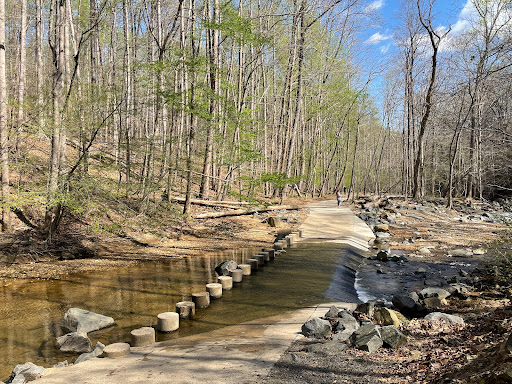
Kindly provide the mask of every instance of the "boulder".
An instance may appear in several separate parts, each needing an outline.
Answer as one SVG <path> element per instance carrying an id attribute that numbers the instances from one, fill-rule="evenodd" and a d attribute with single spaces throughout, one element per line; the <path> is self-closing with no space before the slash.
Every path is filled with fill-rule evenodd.
<path id="1" fill-rule="evenodd" d="M 424 317 L 426 320 L 433 321 L 437 321 L 442 320 L 451 323 L 464 324 L 464 320 L 461 317 L 444 313 L 440 312 L 433 312 Z"/>
<path id="2" fill-rule="evenodd" d="M 424 306 L 428 309 L 430 310 L 435 309 L 439 309 L 447 305 L 448 304 L 446 300 L 447 299 L 442 299 L 435 297 L 428 297 L 423 300 Z"/>
<path id="3" fill-rule="evenodd" d="M 393 325 L 396 327 L 402 326 L 401 325 L 408 320 L 403 316 L 403 315 L 396 311 L 384 307 L 378 308 L 374 311 L 373 317 L 377 323 L 383 326 L 389 325 Z"/>
<path id="4" fill-rule="evenodd" d="M 446 290 L 441 288 L 435 287 L 427 287 L 419 292 L 418 294 L 420 298 L 420 299 L 431 298 L 439 298 L 440 300 L 445 299 L 450 296 L 450 293 Z"/>
<path id="5" fill-rule="evenodd" d="M 374 230 L 378 232 L 388 232 L 389 230 L 389 225 L 387 224 L 378 224 L 374 226 Z"/>
<path id="6" fill-rule="evenodd" d="M 391 235 L 387 232 L 381 232 L 377 231 L 376 233 L 375 231 L 375 236 L 380 239 L 387 239 L 391 237 Z"/>
<path id="7" fill-rule="evenodd" d="M 397 295 L 392 298 L 392 303 L 397 311 L 411 317 L 415 317 L 420 316 L 425 312 L 423 306 L 413 299 L 413 297 L 406 295 Z"/>
<path id="8" fill-rule="evenodd" d="M 230 276 L 231 271 L 237 269 L 238 265 L 236 261 L 232 260 L 225 260 L 218 264 L 215 268 L 215 272 L 220 276 Z"/>
<path id="9" fill-rule="evenodd" d="M 329 321 L 323 319 L 317 318 L 313 318 L 302 325 L 301 331 L 304 336 L 308 337 L 321 338 L 325 338 L 331 336 L 331 325 Z"/>
<path id="10" fill-rule="evenodd" d="M 339 319 L 335 329 L 335 333 L 333 336 L 333 340 L 341 341 L 345 341 L 349 339 L 353 334 L 360 326 L 358 320 L 347 311 L 340 311 L 338 315 Z"/>
<path id="11" fill-rule="evenodd" d="M 448 255 L 450 255 L 453 257 L 472 257 L 473 255 L 473 253 L 471 249 L 455 249 L 448 252 Z"/>
<path id="12" fill-rule="evenodd" d="M 392 325 L 381 327 L 380 331 L 381 337 L 384 345 L 394 349 L 403 346 L 407 343 L 407 337 L 394 326 Z"/>
<path id="13" fill-rule="evenodd" d="M 45 369 L 44 367 L 35 365 L 31 362 L 28 362 L 24 364 L 18 364 L 13 370 L 11 374 L 10 379 L 6 382 L 13 383 L 25 383 L 29 381 L 33 381 L 41 377 Z"/>
<path id="14" fill-rule="evenodd" d="M 266 219 L 267 224 L 271 227 L 278 227 L 280 224 L 281 223 L 281 219 L 277 216 L 271 216 Z"/>
<path id="15" fill-rule="evenodd" d="M 390 250 L 386 248 L 379 251 L 376 256 L 377 260 L 383 261 L 387 261 L 389 258 L 390 254 Z"/>
<path id="16" fill-rule="evenodd" d="M 463 283 L 454 283 L 450 285 L 454 290 L 454 293 L 451 293 L 460 297 L 465 298 L 472 290 L 473 289 L 469 286 Z"/>
<path id="17" fill-rule="evenodd" d="M 340 309 L 333 305 L 334 306 L 331 306 L 329 310 L 324 316 L 324 318 L 328 319 L 337 318 L 339 313 L 340 313 Z"/>
<path id="18" fill-rule="evenodd" d="M 97 342 L 94 348 L 91 352 L 81 354 L 74 362 L 75 366 L 77 364 L 96 357 L 100 356 L 103 352 L 105 345 L 100 342 Z"/>
<path id="19" fill-rule="evenodd" d="M 380 327 L 374 324 L 367 324 L 362 326 L 354 332 L 353 340 L 354 338 L 354 346 L 358 349 L 370 352 L 371 353 L 375 351 L 383 345 L 379 329 Z"/>
<path id="20" fill-rule="evenodd" d="M 355 311 L 366 315 L 370 317 L 372 317 L 375 309 L 375 303 L 373 302 L 366 302 L 368 303 L 364 303 L 358 304 L 355 310 Z"/>
<path id="21" fill-rule="evenodd" d="M 57 342 L 61 351 L 68 352 L 79 352 L 77 353 L 91 352 L 92 348 L 90 340 L 85 332 L 72 332 L 57 338 Z"/>
<path id="22" fill-rule="evenodd" d="M 94 331 L 113 325 L 115 322 L 113 318 L 98 314 L 79 308 L 70 308 L 66 313 L 62 321 L 62 326 L 67 329 L 73 332 L 88 333 Z"/>

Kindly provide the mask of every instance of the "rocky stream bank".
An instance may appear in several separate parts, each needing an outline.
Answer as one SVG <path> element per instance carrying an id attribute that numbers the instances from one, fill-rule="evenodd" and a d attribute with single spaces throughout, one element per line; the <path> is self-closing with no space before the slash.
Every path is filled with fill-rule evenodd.
<path id="1" fill-rule="evenodd" d="M 353 313 L 333 307 L 321 318 L 314 318 L 303 325 L 302 332 L 305 338 L 297 340 L 276 365 L 264 382 L 270 384 L 285 382 L 310 383 L 512 383 L 512 295 L 509 233 L 508 228 L 511 218 L 509 206 L 496 204 L 458 204 L 455 210 L 448 210 L 436 202 L 418 204 L 388 199 L 360 199 L 353 209 L 376 233 L 373 255 L 359 267 L 364 271 L 364 280 L 383 285 L 382 300 L 370 301 L 359 305 Z M 396 295 L 396 280 L 403 291 Z M 386 291 L 386 284 L 394 288 Z"/>

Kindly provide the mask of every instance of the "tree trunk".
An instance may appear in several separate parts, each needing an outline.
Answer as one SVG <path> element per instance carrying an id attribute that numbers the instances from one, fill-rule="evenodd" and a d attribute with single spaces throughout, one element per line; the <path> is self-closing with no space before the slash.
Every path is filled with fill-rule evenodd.
<path id="1" fill-rule="evenodd" d="M 1 195 L 3 203 L 2 206 L 2 232 L 9 232 L 11 228 L 10 209 L 9 204 L 5 204 L 9 201 L 9 159 L 8 154 L 9 150 L 8 139 L 7 114 L 7 95 L 6 72 L 6 44 L 5 31 L 6 27 L 5 18 L 5 0 L 0 0 L 0 149 L 1 171 Z"/>

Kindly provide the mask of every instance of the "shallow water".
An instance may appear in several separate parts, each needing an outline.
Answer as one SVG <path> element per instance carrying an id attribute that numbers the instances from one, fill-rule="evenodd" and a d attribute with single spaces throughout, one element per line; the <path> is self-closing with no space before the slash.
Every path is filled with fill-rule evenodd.
<path id="1" fill-rule="evenodd" d="M 0 379 L 6 379 L 15 365 L 29 361 L 47 367 L 65 359 L 71 364 L 79 354 L 64 354 L 55 347 L 55 336 L 62 334 L 59 324 L 66 310 L 72 307 L 78 307 L 113 317 L 117 321 L 115 326 L 88 334 L 94 344 L 97 340 L 105 344 L 122 341 L 129 342 L 130 331 L 141 326 L 152 326 L 156 324 L 156 314 L 173 310 L 176 302 L 189 299 L 191 293 L 205 290 L 205 284 L 216 280 L 214 268 L 221 260 L 235 259 L 239 264 L 256 254 L 258 249 L 247 249 L 236 252 L 226 252 L 213 255 L 189 257 L 164 263 L 146 263 L 135 267 L 121 268 L 107 271 L 68 276 L 59 280 L 37 281 L 13 281 L 1 288 L 0 303 Z M 244 281 L 223 294 L 222 298 L 212 301 L 210 308 L 197 310 L 195 320 L 181 321 L 179 330 L 171 334 L 157 334 L 158 341 L 181 337 L 284 312 L 328 300 L 357 301 L 357 294 L 353 284 L 356 266 L 361 258 L 356 253 L 340 244 L 318 243 L 300 245 L 279 256 L 253 275 L 244 277 Z"/>

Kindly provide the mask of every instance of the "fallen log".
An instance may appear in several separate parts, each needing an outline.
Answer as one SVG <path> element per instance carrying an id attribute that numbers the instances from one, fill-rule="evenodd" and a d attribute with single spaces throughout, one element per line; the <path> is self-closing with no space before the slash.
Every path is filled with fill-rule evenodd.
<path id="1" fill-rule="evenodd" d="M 281 210 L 295 210 L 301 208 L 297 205 L 278 205 L 276 206 L 271 206 L 263 207 L 248 209 L 240 209 L 232 211 L 217 212 L 200 214 L 193 217 L 196 219 L 201 219 L 218 218 L 232 216 L 236 216 L 247 215 L 255 213 L 272 211 Z"/>
<path id="2" fill-rule="evenodd" d="M 213 207 L 228 208 L 233 208 L 252 204 L 248 202 L 224 201 L 215 201 L 195 199 L 191 199 L 191 203 L 197 205 Z M 178 197 L 171 197 L 170 200 L 172 202 L 184 203 L 186 198 Z"/>

